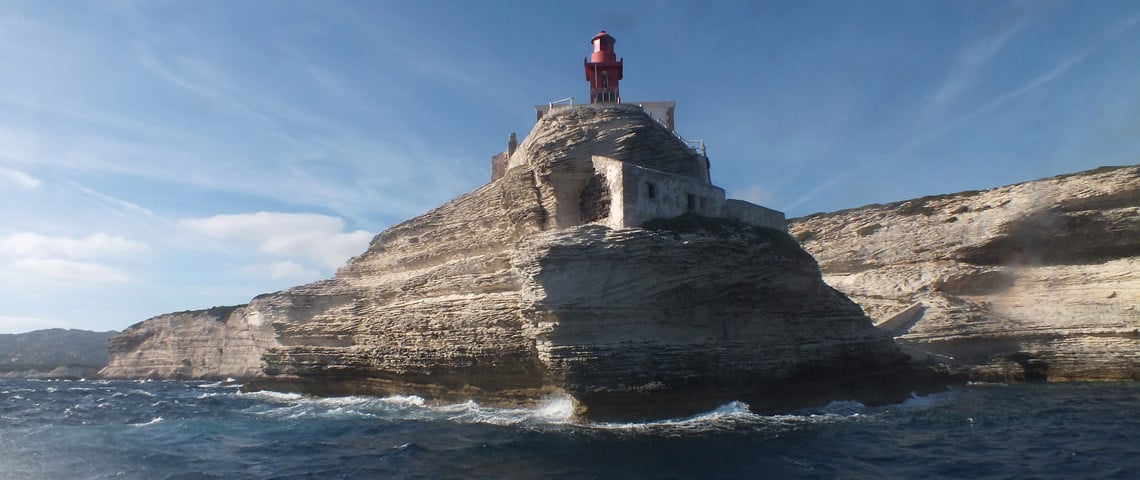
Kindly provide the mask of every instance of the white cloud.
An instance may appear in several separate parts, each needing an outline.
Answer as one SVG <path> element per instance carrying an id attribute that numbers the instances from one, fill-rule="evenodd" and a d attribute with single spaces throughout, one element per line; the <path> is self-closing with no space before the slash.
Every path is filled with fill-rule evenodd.
<path id="1" fill-rule="evenodd" d="M 80 238 L 59 236 L 55 237 L 29 232 L 19 232 L 0 236 L 0 257 L 73 258 L 87 258 L 136 254 L 147 250 L 147 245 L 120 237 L 100 233 Z"/>
<path id="2" fill-rule="evenodd" d="M 132 277 L 120 269 L 92 260 L 113 257 L 120 257 L 137 254 L 147 250 L 147 245 L 120 237 L 100 233 L 82 237 L 48 236 L 30 232 L 18 232 L 0 236 L 0 280 L 11 286 L 33 284 L 38 285 L 45 284 L 58 287 L 130 282 Z"/>
<path id="3" fill-rule="evenodd" d="M 343 232 L 344 222 L 341 218 L 317 214 L 299 213 L 259 212 L 250 214 L 219 215 L 207 218 L 183 220 L 179 223 L 189 230 L 217 240 L 231 240 L 253 245 L 259 253 L 271 256 L 312 261 L 325 268 L 335 268 L 343 264 L 347 259 L 364 251 L 372 235 L 365 231 Z"/>
<path id="4" fill-rule="evenodd" d="M 131 281 L 130 276 L 120 270 L 98 263 L 76 261 L 53 258 L 25 258 L 12 263 L 12 273 L 31 277 L 30 279 L 55 281 L 67 284 L 120 283 Z"/>
<path id="5" fill-rule="evenodd" d="M 0 182 L 6 183 L 10 183 L 28 190 L 33 190 L 41 186 L 41 181 L 23 172 L 16 170 L 3 167 L 0 167 Z"/>

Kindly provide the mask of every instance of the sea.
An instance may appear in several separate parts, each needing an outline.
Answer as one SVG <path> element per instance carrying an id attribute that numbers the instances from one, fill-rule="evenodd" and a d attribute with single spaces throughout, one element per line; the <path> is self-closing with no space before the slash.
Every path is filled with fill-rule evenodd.
<path id="1" fill-rule="evenodd" d="M 491 408 L 474 402 L 437 404 L 415 396 L 318 398 L 279 392 L 244 392 L 231 383 L 135 381 L 58 381 L 0 380 L 0 479 L 547 479 L 908 479 L 931 478 L 992 479 L 1140 479 L 1140 383 L 1082 383 L 972 384 L 886 406 L 870 407 L 849 400 L 780 415 L 756 415 L 743 403 L 733 402 L 688 418 L 632 423 L 591 423 L 572 420 L 570 398 L 552 397 L 534 409 Z"/>

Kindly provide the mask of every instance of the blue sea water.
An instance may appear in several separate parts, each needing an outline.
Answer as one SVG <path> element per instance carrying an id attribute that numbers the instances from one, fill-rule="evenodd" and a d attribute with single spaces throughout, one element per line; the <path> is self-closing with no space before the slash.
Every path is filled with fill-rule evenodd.
<path id="1" fill-rule="evenodd" d="M 0 380 L 0 479 L 192 479 L 215 478 L 335 479 L 408 478 L 955 478 L 1140 478 L 1140 383 L 970 385 L 888 406 L 871 408 L 852 402 L 836 402 L 819 409 L 775 416 L 755 415 L 739 402 L 694 417 L 646 423 L 576 423 L 569 420 L 570 401 L 553 397 L 539 409 L 488 408 L 472 402 L 436 406 L 417 397 L 370 397 L 316 398 L 273 392 L 243 393 L 228 385 L 199 382 L 60 381 Z"/>

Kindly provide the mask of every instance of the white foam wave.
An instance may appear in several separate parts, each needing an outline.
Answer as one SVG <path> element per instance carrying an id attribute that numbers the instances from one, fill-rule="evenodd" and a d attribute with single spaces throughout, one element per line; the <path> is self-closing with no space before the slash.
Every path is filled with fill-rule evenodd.
<path id="1" fill-rule="evenodd" d="M 459 404 L 444 405 L 433 407 L 428 407 L 446 415 L 447 420 L 463 423 L 480 423 L 498 425 L 514 425 L 527 424 L 531 425 L 554 424 L 565 424 L 571 421 L 574 410 L 573 399 L 567 395 L 549 396 L 534 408 L 508 408 L 483 406 L 473 401 L 469 401 Z"/>
<path id="2" fill-rule="evenodd" d="M 459 403 L 432 403 L 419 396 L 411 395 L 397 395 L 385 397 L 354 396 L 340 397 L 314 397 L 297 394 L 267 391 L 252 392 L 234 392 L 236 396 L 264 401 L 277 407 L 267 409 L 255 406 L 248 411 L 255 414 L 296 419 L 306 417 L 346 417 L 379 418 L 398 420 L 438 420 L 465 423 L 482 423 L 500 425 L 535 424 L 554 424 L 570 422 L 574 408 L 572 399 L 566 395 L 549 397 L 533 408 L 508 408 L 484 406 L 472 400 Z M 211 392 L 198 396 L 198 398 L 210 398 L 228 394 Z"/>
<path id="3" fill-rule="evenodd" d="M 139 395 L 152 398 L 156 398 L 158 396 L 156 394 L 145 390 L 139 389 L 132 389 L 125 392 L 116 392 L 112 393 L 111 398 L 119 398 L 126 397 L 132 395 Z"/>
<path id="4" fill-rule="evenodd" d="M 866 410 L 866 406 L 860 402 L 851 400 L 836 400 L 830 402 L 817 410 L 822 414 L 853 415 L 858 415 Z"/>
<path id="5" fill-rule="evenodd" d="M 249 392 L 237 392 L 236 395 L 253 399 L 264 400 L 277 403 L 290 403 L 295 402 L 304 398 L 303 395 L 296 393 L 287 393 L 264 390 L 259 391 Z"/>
<path id="6" fill-rule="evenodd" d="M 872 409 L 856 401 L 835 401 L 815 410 L 779 415 L 763 415 L 752 412 L 747 404 L 739 401 L 732 401 L 705 412 L 688 417 L 638 422 L 581 422 L 574 418 L 574 400 L 568 395 L 550 396 L 535 407 L 513 408 L 486 406 L 472 400 L 459 403 L 435 403 L 414 395 L 400 395 L 385 397 L 355 396 L 325 398 L 270 391 L 252 392 L 207 392 L 197 398 L 231 395 L 265 402 L 246 410 L 252 414 L 291 419 L 308 418 L 360 418 L 367 419 L 441 421 L 461 423 L 474 423 L 535 428 L 555 427 L 656 435 L 684 435 L 733 430 L 780 432 L 811 425 L 873 420 L 878 414 L 893 410 L 915 410 L 937 407 L 949 400 L 945 394 L 915 396 L 901 403 Z"/>
<path id="7" fill-rule="evenodd" d="M 925 410 L 938 407 L 945 405 L 953 400 L 954 395 L 952 391 L 947 391 L 924 395 L 918 395 L 914 393 L 906 400 L 893 406 L 896 408 L 905 411 L 910 411 Z"/>
<path id="8" fill-rule="evenodd" d="M 131 426 L 136 427 L 144 427 L 152 425 L 159 423 L 163 421 L 163 417 L 159 416 L 147 422 L 142 423 L 130 424 Z"/>
<path id="9" fill-rule="evenodd" d="M 157 397 L 157 395 L 156 394 L 145 390 L 137 389 L 133 389 L 129 391 L 131 394 L 135 394 L 153 398 Z"/>
<path id="10" fill-rule="evenodd" d="M 232 377 L 227 377 L 225 380 L 212 383 L 205 383 L 196 386 L 199 388 L 239 388 L 243 386 L 243 384 L 239 383 Z"/>
<path id="11" fill-rule="evenodd" d="M 398 395 L 386 397 L 379 399 L 382 402 L 399 405 L 420 406 L 426 405 L 424 398 L 414 395 L 408 395 L 406 396 Z"/>
<path id="12" fill-rule="evenodd" d="M 633 432 L 638 433 L 661 433 L 670 432 L 679 433 L 689 431 L 705 431 L 722 427 L 728 427 L 742 423 L 754 423 L 762 421 L 765 417 L 751 412 L 749 406 L 743 402 L 733 401 L 717 407 L 710 411 L 687 417 L 641 422 L 605 422 L 589 423 L 584 426 L 594 429 Z"/>
<path id="13" fill-rule="evenodd" d="M 971 381 L 968 381 L 966 384 L 967 386 L 976 387 L 1008 387 L 1010 384 L 999 382 Z"/>
<path id="14" fill-rule="evenodd" d="M 779 433 L 819 424 L 830 424 L 859 421 L 865 418 L 860 411 L 864 408 L 859 402 L 834 402 L 820 410 L 802 413 L 769 415 L 754 413 L 746 403 L 739 401 L 732 401 L 705 412 L 687 417 L 641 422 L 616 423 L 604 422 L 582 424 L 584 428 L 640 435 L 683 436 L 720 432 L 738 431 Z"/>

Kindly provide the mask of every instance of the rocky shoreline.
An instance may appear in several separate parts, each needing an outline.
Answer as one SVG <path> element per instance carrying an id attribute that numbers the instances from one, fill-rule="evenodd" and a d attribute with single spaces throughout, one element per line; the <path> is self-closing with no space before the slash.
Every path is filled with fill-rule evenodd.
<path id="1" fill-rule="evenodd" d="M 632 176 L 619 182 L 603 175 L 623 173 L 662 182 L 658 201 L 669 192 L 664 185 L 708 184 L 707 160 L 636 106 L 608 105 L 569 108 L 546 114 L 511 156 L 511 167 L 503 176 L 428 213 L 379 233 L 365 252 L 349 261 L 332 279 L 256 297 L 247 305 L 165 315 L 131 326 L 111 341 L 111 360 L 103 375 L 110 378 L 240 378 L 249 386 L 327 395 L 415 393 L 430 399 L 474 399 L 495 403 L 535 403 L 558 391 L 574 397 L 581 415 L 597 419 L 655 418 L 696 413 L 733 400 L 744 400 L 759 409 L 787 409 L 844 397 L 876 402 L 903 399 L 914 387 L 906 376 L 914 370 L 888 334 L 874 328 L 858 306 L 823 282 L 816 262 L 784 232 L 722 219 L 662 225 L 657 229 L 611 227 L 629 216 L 629 199 L 645 199 Z"/>
<path id="2" fill-rule="evenodd" d="M 790 230 L 817 259 L 827 282 L 853 299 L 915 359 L 931 362 L 936 368 L 976 381 L 1006 382 L 1028 380 L 1067 381 L 1140 380 L 1140 166 L 1109 167 L 981 191 L 961 192 L 789 220 Z"/>
<path id="3" fill-rule="evenodd" d="M 622 228 L 616 198 L 640 193 L 606 175 L 619 171 L 683 185 L 708 180 L 707 161 L 637 107 L 616 105 L 549 112 L 509 158 L 509 169 L 489 184 L 376 235 L 367 251 L 349 261 L 333 278 L 254 298 L 249 304 L 163 315 L 134 325 L 112 339 L 106 378 L 242 379 L 248 388 L 296 391 L 321 395 L 414 394 L 441 401 L 472 399 L 494 404 L 534 404 L 557 392 L 573 396 L 582 416 L 597 419 L 659 418 L 700 412 L 732 400 L 743 400 L 760 412 L 786 411 L 842 398 L 884 404 L 955 381 L 1126 380 L 1140 378 L 1140 276 L 1140 166 L 1105 169 L 1010 186 L 815 215 L 789 222 L 791 234 L 730 219 L 685 215 Z"/>

